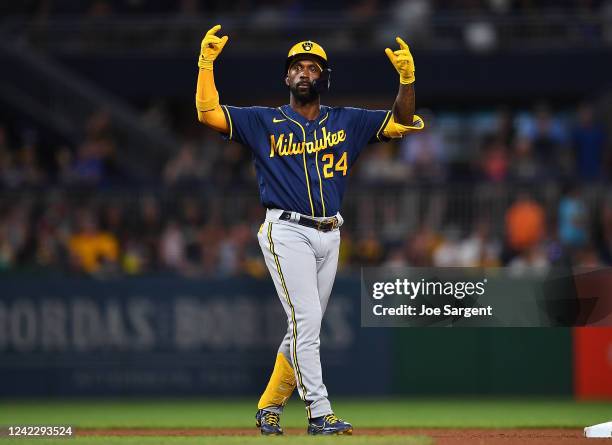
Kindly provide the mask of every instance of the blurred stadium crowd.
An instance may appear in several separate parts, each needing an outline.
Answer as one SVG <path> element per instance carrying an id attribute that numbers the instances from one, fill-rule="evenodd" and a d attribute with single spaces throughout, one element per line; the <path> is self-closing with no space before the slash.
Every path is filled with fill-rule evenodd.
<path id="1" fill-rule="evenodd" d="M 152 38 L 156 43 L 154 50 L 190 49 L 212 17 L 215 22 L 227 24 L 243 37 L 238 45 L 260 45 L 285 47 L 292 38 L 291 33 L 300 30 L 315 40 L 323 35 L 332 37 L 328 48 L 360 48 L 384 44 L 399 34 L 420 48 L 451 48 L 462 46 L 485 51 L 501 47 L 520 47 L 526 43 L 532 46 L 542 45 L 565 48 L 575 44 L 604 45 L 612 43 L 612 0 L 369 0 L 332 2 L 321 0 L 242 0 L 234 2 L 215 0 L 104 0 L 86 1 L 64 0 L 30 0 L 21 2 L 4 2 L 0 7 L 4 20 L 0 20 L 0 29 L 13 34 L 18 33 L 35 46 L 71 51 L 138 47 L 150 51 Z"/>
<path id="2" fill-rule="evenodd" d="M 87 2 L 75 0 L 28 0 L 21 2 L 11 2 L 3 5 L 4 12 L 16 14 L 21 13 L 30 15 L 37 13 L 65 14 L 76 13 L 80 14 L 85 13 L 94 14 L 102 12 L 113 14 L 129 14 L 187 12 L 224 11 L 243 11 L 253 4 L 269 4 L 270 6 L 307 7 L 319 10 L 330 9 L 345 10 L 349 7 L 358 8 L 370 7 L 376 9 L 395 4 L 394 0 L 364 0 L 360 2 L 326 2 L 319 0 L 312 0 L 308 1 L 298 0 L 287 2 L 276 0 L 269 0 L 265 2 L 257 2 L 246 0 L 235 2 L 225 2 L 218 0 L 183 0 L 179 1 L 161 0 L 98 0 Z M 606 4 L 605 0 L 567 0 L 562 2 L 551 0 L 421 0 L 408 3 L 424 3 L 439 12 L 468 10 L 529 13 L 548 10 L 573 10 L 596 11 Z"/>
<path id="3" fill-rule="evenodd" d="M 75 0 L 28 0 L 20 2 L 13 2 L 3 5 L 4 12 L 15 14 L 86 14 L 93 15 L 167 13 L 227 12 L 231 11 L 244 12 L 253 6 L 274 8 L 276 10 L 302 10 L 306 9 L 317 10 L 359 11 L 363 14 L 374 13 L 382 9 L 396 7 L 403 4 L 410 5 L 416 10 L 425 7 L 442 14 L 451 11 L 458 11 L 537 14 L 544 11 L 599 12 L 609 3 L 604 0 L 567 0 L 563 1 L 545 0 L 408 0 L 404 1 L 390 0 L 363 0 L 356 2 L 345 1 L 329 2 L 318 0 L 269 0 L 265 1 L 251 0 L 243 0 L 236 2 L 226 2 L 219 0 L 183 0 L 179 1 L 161 0 L 98 0 L 87 2 Z"/>
<path id="4" fill-rule="evenodd" d="M 612 199 L 606 188 L 612 174 L 610 133 L 589 102 L 572 109 L 553 111 L 543 103 L 530 110 L 462 113 L 422 111 L 428 128 L 399 142 L 372 145 L 364 151 L 352 174 L 345 208 L 340 273 L 356 271 L 361 265 L 509 266 L 519 271 L 529 268 L 545 268 L 561 262 L 590 266 L 612 263 Z M 34 125 L 6 117 L 0 126 L 0 270 L 94 274 L 100 276 L 165 272 L 206 276 L 267 275 L 255 235 L 265 214 L 257 199 L 257 188 L 249 151 L 197 125 L 194 118 L 174 129 L 184 143 L 146 185 L 137 181 L 116 154 L 122 150 L 114 136 L 112 121 L 102 110 L 90 118 L 78 147 L 49 141 Z M 156 104 L 143 112 L 143 118 L 171 126 L 172 109 Z"/>
<path id="5" fill-rule="evenodd" d="M 251 45 L 285 50 L 296 32 L 317 39 L 321 34 L 333 49 L 379 48 L 400 34 L 419 48 L 523 51 L 528 48 L 601 48 L 612 43 L 612 0 L 370 0 L 331 2 L 320 0 L 242 0 L 235 2 L 212 0 L 29 0 L 0 3 L 0 34 L 13 50 L 4 52 L 21 69 L 6 77 L 22 90 L 15 103 L 49 100 L 46 127 L 34 118 L 36 108 L 16 113 L 0 106 L 0 271 L 59 272 L 104 276 L 171 273 L 193 276 L 267 275 L 255 234 L 264 218 L 249 152 L 198 125 L 192 103 L 169 96 L 138 103 L 136 117 L 143 130 L 166 129 L 173 136 L 171 156 L 167 150 L 142 154 L 150 140 L 131 130 L 139 125 L 118 124 L 102 106 L 107 89 L 91 95 L 91 87 L 67 88 L 79 77 L 66 75 L 47 55 L 76 54 L 94 60 L 98 51 L 121 55 L 125 49 L 161 54 L 191 53 L 212 19 L 241 36 L 235 43 L 247 53 Z M 468 85 L 462 110 L 421 110 L 427 128 L 400 141 L 368 146 L 353 170 L 343 212 L 345 218 L 339 273 L 353 273 L 362 265 L 508 266 L 518 271 L 564 263 L 589 266 L 612 263 L 612 149 L 610 113 L 591 93 L 592 102 L 551 107 L 545 103 L 486 110 L 465 101 L 474 85 Z M 17 91 L 0 87 L 5 98 Z M 55 114 L 65 119 L 60 122 L 48 122 Z"/>
<path id="6" fill-rule="evenodd" d="M 269 0 L 265 2 L 254 2 L 247 0 L 236 2 L 225 2 L 217 0 L 184 0 L 180 1 L 160 0 L 99 0 L 88 2 L 84 2 L 76 0 L 28 0 L 21 2 L 12 2 L 4 5 L 4 12 L 31 14 L 45 12 L 54 14 L 77 13 L 86 13 L 93 14 L 103 12 L 111 14 L 129 14 L 187 12 L 222 11 L 244 11 L 251 4 L 261 5 L 262 3 L 277 7 L 283 5 L 290 7 L 312 8 L 320 10 L 327 9 L 345 10 L 347 7 L 362 8 L 370 7 L 376 9 L 397 3 L 392 0 L 364 0 L 360 2 L 326 2 L 319 0 L 285 2 L 277 0 Z M 562 2 L 551 0 L 420 0 L 408 3 L 424 3 L 439 12 L 472 10 L 481 11 L 531 13 L 548 10 L 597 11 L 607 2 L 603 0 L 567 0 Z"/>

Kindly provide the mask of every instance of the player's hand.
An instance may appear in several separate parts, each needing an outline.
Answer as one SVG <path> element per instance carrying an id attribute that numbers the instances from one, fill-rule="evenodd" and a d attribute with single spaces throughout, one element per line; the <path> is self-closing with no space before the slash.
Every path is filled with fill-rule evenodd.
<path id="1" fill-rule="evenodd" d="M 396 42 L 399 44 L 400 50 L 393 51 L 389 48 L 384 49 L 386 54 L 397 71 L 400 77 L 400 84 L 412 84 L 415 80 L 415 70 L 414 61 L 408 46 L 400 37 L 396 37 Z"/>
<path id="2" fill-rule="evenodd" d="M 198 63 L 198 66 L 203 69 L 212 70 L 214 61 L 223 49 L 228 40 L 228 36 L 219 37 L 215 35 L 221 28 L 221 25 L 216 25 L 207 32 L 201 43 L 201 50 Z"/>

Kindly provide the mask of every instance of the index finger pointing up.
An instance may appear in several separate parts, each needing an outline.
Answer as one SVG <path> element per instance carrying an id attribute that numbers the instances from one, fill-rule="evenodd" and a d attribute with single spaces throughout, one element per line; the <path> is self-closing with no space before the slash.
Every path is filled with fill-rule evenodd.
<path id="1" fill-rule="evenodd" d="M 396 41 L 399 45 L 401 49 L 408 49 L 408 45 L 398 36 L 397 38 L 396 36 Z"/>
<path id="2" fill-rule="evenodd" d="M 207 33 L 207 35 L 213 35 L 221 29 L 221 25 L 216 25 L 210 29 Z"/>

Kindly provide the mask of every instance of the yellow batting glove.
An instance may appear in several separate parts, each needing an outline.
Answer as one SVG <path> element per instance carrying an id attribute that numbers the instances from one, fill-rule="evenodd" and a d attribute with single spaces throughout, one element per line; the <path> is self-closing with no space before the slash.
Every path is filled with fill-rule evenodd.
<path id="1" fill-rule="evenodd" d="M 386 54 L 397 71 L 400 77 L 400 84 L 412 84 L 415 80 L 415 70 L 414 61 L 408 46 L 400 37 L 396 37 L 396 42 L 400 45 L 400 50 L 393 51 L 389 48 L 384 49 Z"/>
<path id="2" fill-rule="evenodd" d="M 198 62 L 199 69 L 213 70 L 213 62 L 221 52 L 228 39 L 228 36 L 218 37 L 215 34 L 221 29 L 221 25 L 216 25 L 207 32 L 201 43 L 201 50 Z"/>

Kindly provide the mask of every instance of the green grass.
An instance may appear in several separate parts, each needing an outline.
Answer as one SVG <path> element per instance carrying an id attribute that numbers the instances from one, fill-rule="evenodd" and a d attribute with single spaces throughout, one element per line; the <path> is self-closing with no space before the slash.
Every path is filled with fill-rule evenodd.
<path id="1" fill-rule="evenodd" d="M 476 400 L 468 398 L 447 400 L 417 399 L 334 399 L 334 409 L 338 415 L 352 422 L 357 427 L 438 427 L 457 428 L 480 427 L 484 428 L 541 427 L 580 427 L 612 420 L 612 403 L 600 402 L 579 403 L 565 399 L 504 399 Z M 6 400 L 0 401 L 0 425 L 21 424 L 70 424 L 77 427 L 96 428 L 121 427 L 168 428 L 205 427 L 253 427 L 256 399 L 245 400 L 209 400 L 203 399 L 167 400 L 66 400 L 60 401 Z M 282 418 L 283 427 L 306 427 L 304 410 L 299 400 L 293 398 Z"/>

